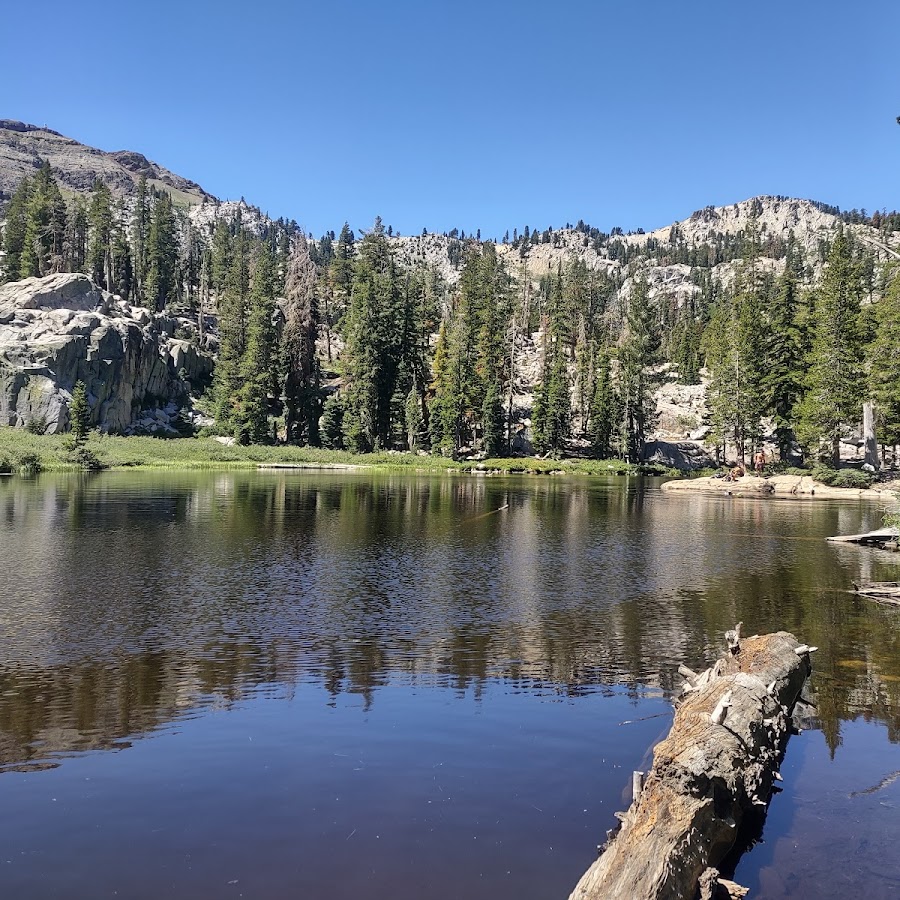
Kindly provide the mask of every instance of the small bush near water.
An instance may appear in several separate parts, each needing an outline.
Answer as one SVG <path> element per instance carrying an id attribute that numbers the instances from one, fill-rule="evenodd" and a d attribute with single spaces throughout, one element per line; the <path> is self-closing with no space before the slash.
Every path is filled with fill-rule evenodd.
<path id="1" fill-rule="evenodd" d="M 43 469 L 41 459 L 36 453 L 26 453 L 19 457 L 17 461 L 17 467 L 20 473 L 24 475 L 32 475 L 37 474 Z"/>
<path id="2" fill-rule="evenodd" d="M 80 468 L 90 471 L 98 471 L 107 467 L 104 464 L 94 452 L 84 446 L 75 448 L 68 453 L 68 460 Z"/>
<path id="3" fill-rule="evenodd" d="M 854 469 L 834 469 L 822 466 L 815 467 L 811 474 L 814 479 L 828 486 L 841 488 L 862 489 L 870 488 L 876 477 L 871 473 Z"/>

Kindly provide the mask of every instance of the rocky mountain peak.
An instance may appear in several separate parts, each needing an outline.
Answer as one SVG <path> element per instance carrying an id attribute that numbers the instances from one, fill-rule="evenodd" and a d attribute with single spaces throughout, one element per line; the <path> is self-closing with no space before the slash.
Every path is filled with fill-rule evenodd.
<path id="1" fill-rule="evenodd" d="M 0 119 L 0 198 L 10 196 L 24 177 L 33 174 L 45 159 L 49 162 L 61 188 L 72 193 L 87 193 L 97 179 L 104 181 L 117 196 L 132 195 L 142 174 L 152 184 L 171 192 L 175 202 L 183 206 L 192 206 L 212 197 L 195 182 L 180 176 L 149 160 L 141 153 L 128 150 L 108 152 L 88 146 L 45 127 L 7 119 Z"/>

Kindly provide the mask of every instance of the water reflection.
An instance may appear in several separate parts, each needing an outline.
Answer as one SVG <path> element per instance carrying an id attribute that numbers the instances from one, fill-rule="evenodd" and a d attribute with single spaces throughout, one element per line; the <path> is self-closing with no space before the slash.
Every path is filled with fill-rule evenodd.
<path id="1" fill-rule="evenodd" d="M 858 600 L 845 591 L 864 567 L 867 577 L 889 577 L 889 563 L 875 551 L 826 545 L 824 535 L 874 527 L 879 510 L 856 505 L 785 503 L 665 496 L 649 481 L 423 477 L 358 474 L 230 473 L 190 474 L 116 474 L 0 481 L 0 539 L 8 564 L 8 578 L 0 587 L 0 764 L 6 768 L 40 764 L 71 751 L 114 746 L 206 705 L 233 703 L 256 693 L 291 692 L 300 683 L 320 686 L 327 703 L 348 692 L 370 707 L 386 684 L 438 686 L 477 693 L 493 679 L 576 694 L 614 684 L 672 689 L 678 663 L 700 666 L 717 656 L 723 631 L 742 619 L 745 633 L 784 628 L 819 646 L 814 683 L 817 720 L 832 752 L 841 744 L 841 723 L 859 717 L 884 724 L 895 742 L 900 724 L 900 661 L 895 640 L 899 611 Z"/>

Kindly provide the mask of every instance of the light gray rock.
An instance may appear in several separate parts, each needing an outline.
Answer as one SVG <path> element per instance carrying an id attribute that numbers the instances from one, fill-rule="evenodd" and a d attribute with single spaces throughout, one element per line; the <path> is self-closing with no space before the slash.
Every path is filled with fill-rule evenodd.
<path id="1" fill-rule="evenodd" d="M 140 176 L 144 176 L 152 183 L 167 187 L 185 200 L 195 204 L 211 198 L 199 185 L 168 170 L 133 151 L 106 152 L 87 146 L 50 129 L 13 120 L 0 119 L 0 189 L 11 195 L 24 175 L 33 175 L 41 160 L 49 160 L 55 177 L 64 189 L 78 193 L 87 193 L 98 178 L 107 184 L 116 196 L 133 194 Z"/>
<path id="2" fill-rule="evenodd" d="M 716 466 L 715 462 L 701 445 L 688 441 L 684 441 L 675 443 L 658 440 L 648 442 L 644 447 L 643 461 L 661 464 L 682 471 L 692 471 Z"/>
<path id="3" fill-rule="evenodd" d="M 66 430 L 72 390 L 78 380 L 86 383 L 92 424 L 106 431 L 122 433 L 132 429 L 142 410 L 171 407 L 151 420 L 158 426 L 168 428 L 169 421 L 187 399 L 190 387 L 209 377 L 213 364 L 212 356 L 197 349 L 191 342 L 171 339 L 178 322 L 170 316 L 151 317 L 147 310 L 122 303 L 80 274 L 61 274 L 9 283 L 0 288 L 0 423 L 17 427 L 40 421 L 50 433 Z"/>

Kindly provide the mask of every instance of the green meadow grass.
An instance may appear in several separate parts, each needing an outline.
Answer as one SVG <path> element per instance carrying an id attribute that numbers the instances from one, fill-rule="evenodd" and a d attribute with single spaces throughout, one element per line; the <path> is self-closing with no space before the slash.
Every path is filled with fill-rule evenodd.
<path id="1" fill-rule="evenodd" d="M 645 469 L 617 460 L 506 458 L 477 461 L 456 461 L 438 456 L 399 452 L 384 452 L 361 454 L 307 447 L 254 445 L 250 446 L 225 446 L 211 437 L 195 437 L 166 439 L 146 436 L 120 437 L 93 433 L 85 446 L 107 468 L 181 469 L 249 469 L 264 465 L 338 466 L 368 467 L 395 471 L 610 475 L 637 474 L 642 471 L 652 474 L 671 474 L 659 469 Z M 17 471 L 30 460 L 38 460 L 43 471 L 76 471 L 81 467 L 72 460 L 66 435 L 35 435 L 23 429 L 2 426 L 0 430 L 0 469 Z"/>

